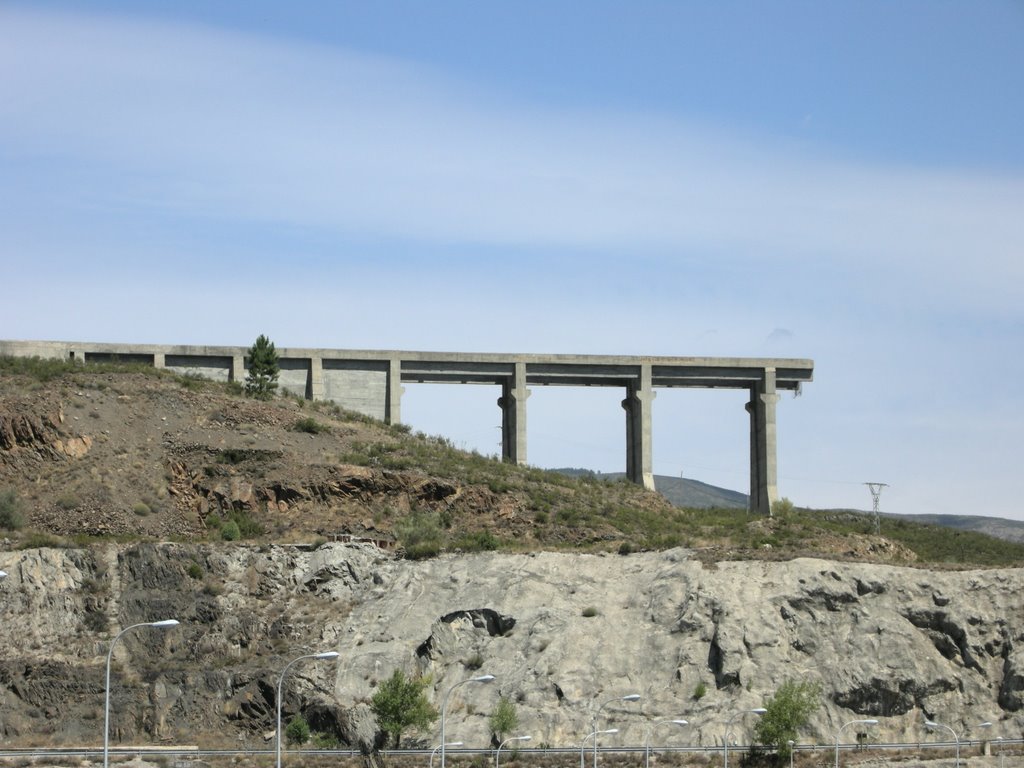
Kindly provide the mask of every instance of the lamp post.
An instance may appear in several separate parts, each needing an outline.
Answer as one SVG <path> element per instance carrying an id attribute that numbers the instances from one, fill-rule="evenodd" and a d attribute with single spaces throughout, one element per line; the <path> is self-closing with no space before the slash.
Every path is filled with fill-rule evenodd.
<path id="1" fill-rule="evenodd" d="M 927 730 L 931 730 L 944 729 L 950 732 L 953 736 L 956 744 L 955 761 L 954 765 L 959 767 L 959 757 L 960 747 L 959 736 L 950 726 L 933 721 L 926 720 L 924 724 Z"/>
<path id="2" fill-rule="evenodd" d="M 289 662 L 284 668 L 280 676 L 277 689 L 276 714 L 276 764 L 277 768 L 281 767 L 282 743 L 281 713 L 282 707 L 282 693 L 284 680 L 287 672 L 290 667 L 300 661 L 308 659 L 315 659 L 319 660 L 330 659 L 336 659 L 340 654 L 335 651 L 329 651 L 300 656 Z"/>
<path id="3" fill-rule="evenodd" d="M 960 737 L 950 726 L 930 720 L 926 720 L 924 724 L 928 730 L 944 729 L 950 732 L 954 738 L 956 746 L 956 755 L 954 765 L 959 768 L 960 742 Z M 991 727 L 992 723 L 987 721 L 974 726 L 978 728 L 986 728 Z"/>
<path id="4" fill-rule="evenodd" d="M 650 746 L 651 737 L 658 726 L 668 724 L 673 724 L 681 726 L 685 726 L 688 725 L 688 721 L 681 719 L 672 719 L 655 722 L 648 730 L 645 742 L 645 768 L 649 768 Z"/>
<path id="5" fill-rule="evenodd" d="M 107 768 L 109 761 L 109 714 L 110 692 L 110 673 L 112 656 L 115 644 L 119 638 L 130 630 L 141 627 L 164 628 L 169 628 L 179 625 L 178 620 L 171 619 L 152 622 L 144 622 L 131 625 L 123 629 L 112 639 L 109 647 L 106 661 L 104 719 L 103 767 Z"/>
<path id="6" fill-rule="evenodd" d="M 724 740 L 724 768 L 728 768 L 728 744 L 732 722 L 736 717 L 748 714 L 754 714 L 761 715 L 765 714 L 767 710 L 763 707 L 759 707 L 734 713 L 728 720 Z"/>
<path id="7" fill-rule="evenodd" d="M 794 740 L 787 740 L 787 745 L 789 749 L 789 758 L 790 768 L 793 768 L 794 750 L 795 744 Z"/>
<path id="8" fill-rule="evenodd" d="M 463 742 L 459 741 L 455 742 L 451 742 L 446 744 L 443 743 L 436 746 L 431 752 L 429 763 L 430 768 L 432 768 L 434 754 L 439 750 L 443 750 L 444 747 L 459 747 L 463 746 Z"/>
<path id="9" fill-rule="evenodd" d="M 1001 736 L 996 737 L 996 741 L 999 743 L 999 762 L 1000 768 L 1003 768 L 1003 736 L 999 735 Z"/>
<path id="10" fill-rule="evenodd" d="M 470 682 L 481 683 L 489 683 L 495 679 L 494 675 L 487 674 L 467 679 L 459 682 L 450 687 L 446 693 L 442 703 L 441 714 L 441 742 L 439 746 L 440 750 L 441 758 L 440 764 L 441 768 L 445 768 L 445 734 L 446 710 L 449 697 L 454 690 L 460 686 Z"/>
<path id="11" fill-rule="evenodd" d="M 530 741 L 532 737 L 529 735 L 524 735 L 509 738 L 500 743 L 497 749 L 495 757 L 495 768 L 499 768 L 499 758 L 501 749 L 510 742 L 515 741 Z"/>
<path id="12" fill-rule="evenodd" d="M 599 731 L 594 731 L 586 736 L 584 738 L 581 743 L 580 752 L 580 768 L 584 768 L 584 754 L 586 741 L 592 737 L 594 737 L 596 742 L 597 735 L 602 734 L 613 734 L 618 733 L 618 729 L 616 728 Z"/>
<path id="13" fill-rule="evenodd" d="M 839 768 L 839 741 L 842 730 L 851 725 L 858 724 L 873 725 L 877 725 L 878 719 L 859 719 L 850 721 L 840 726 L 836 733 L 835 746 L 835 759 L 834 764 L 835 768 Z"/>
<path id="14" fill-rule="evenodd" d="M 594 737 L 593 754 L 593 768 L 597 768 L 597 750 L 598 744 L 597 739 L 597 735 L 604 732 L 597 731 L 597 726 L 598 718 L 603 707 L 614 702 L 619 701 L 632 702 L 639 701 L 641 696 L 635 693 L 619 697 L 614 697 L 603 702 L 595 711 L 592 722 L 592 729 Z"/>

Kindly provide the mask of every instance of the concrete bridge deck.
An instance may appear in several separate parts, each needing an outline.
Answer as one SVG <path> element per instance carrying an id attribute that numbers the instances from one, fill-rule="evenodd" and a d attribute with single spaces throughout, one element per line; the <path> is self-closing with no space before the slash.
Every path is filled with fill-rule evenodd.
<path id="1" fill-rule="evenodd" d="M 532 386 L 586 386 L 621 387 L 625 393 L 622 405 L 626 412 L 626 473 L 634 481 L 653 489 L 651 425 L 651 405 L 657 388 L 724 388 L 750 391 L 750 501 L 751 510 L 767 515 L 777 497 L 776 444 L 776 405 L 779 390 L 797 391 L 813 378 L 813 360 L 796 359 L 520 354 L 277 348 L 281 370 L 278 383 L 283 390 L 310 399 L 325 400 L 389 423 L 400 423 L 402 383 L 488 384 L 502 387 L 498 403 L 502 411 L 502 456 L 507 461 L 526 464 L 526 402 Z M 126 344 L 48 341 L 0 341 L 0 355 L 96 362 L 112 361 L 137 362 L 222 381 L 244 381 L 248 347 Z"/>

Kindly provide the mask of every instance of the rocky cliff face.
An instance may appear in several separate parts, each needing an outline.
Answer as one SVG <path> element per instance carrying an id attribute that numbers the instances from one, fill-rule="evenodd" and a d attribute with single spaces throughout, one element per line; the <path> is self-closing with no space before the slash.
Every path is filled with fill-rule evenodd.
<path id="1" fill-rule="evenodd" d="M 11 575 L 0 584 L 0 722 L 5 744 L 102 742 L 104 665 L 110 637 L 133 623 L 175 617 L 183 623 L 172 630 L 137 628 L 117 642 L 112 680 L 112 743 L 259 743 L 273 727 L 278 676 L 289 659 L 327 649 L 340 651 L 338 662 L 303 662 L 289 671 L 284 702 L 285 715 L 302 710 L 315 729 L 335 731 L 348 743 L 369 748 L 377 735 L 367 704 L 377 685 L 396 668 L 430 674 L 437 706 L 453 683 L 484 672 L 497 676 L 493 683 L 461 686 L 449 702 L 445 736 L 476 746 L 490 742 L 487 718 L 501 694 L 516 700 L 522 728 L 536 743 L 571 747 L 589 733 L 595 708 L 626 694 L 640 693 L 639 703 L 612 702 L 602 707 L 598 728 L 617 727 L 619 744 L 642 744 L 651 721 L 684 716 L 691 724 L 679 743 L 720 744 L 727 717 L 764 703 L 786 678 L 819 680 L 826 696 L 805 737 L 829 744 L 839 724 L 859 717 L 880 719 L 876 735 L 881 740 L 919 740 L 925 716 L 961 729 L 987 719 L 995 723 L 990 735 L 1020 737 L 1024 717 L 1024 570 L 949 572 L 805 559 L 782 562 L 722 562 L 708 568 L 681 550 L 625 556 L 551 553 L 457 556 L 408 563 L 367 544 L 335 543 L 316 548 L 165 544 L 0 551 L 0 567 Z M 411 739 L 434 745 L 438 733 L 412 734 Z"/>

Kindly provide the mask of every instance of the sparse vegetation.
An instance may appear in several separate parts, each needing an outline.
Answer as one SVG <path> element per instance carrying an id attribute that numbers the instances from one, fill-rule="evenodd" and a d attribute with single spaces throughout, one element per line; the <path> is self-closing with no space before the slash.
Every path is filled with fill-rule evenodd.
<path id="1" fill-rule="evenodd" d="M 427 729 L 436 719 L 439 712 L 428 702 L 425 691 L 430 681 L 424 678 L 408 678 L 400 669 L 396 669 L 388 679 L 381 683 L 371 700 L 371 709 L 376 717 L 379 728 L 390 737 L 393 748 L 398 748 L 403 733 L 411 728 Z"/>
<path id="2" fill-rule="evenodd" d="M 399 542 L 403 548 L 408 559 L 422 559 L 434 556 L 440 552 L 442 545 L 442 532 L 436 515 L 422 512 L 417 512 L 399 522 L 396 529 Z"/>
<path id="3" fill-rule="evenodd" d="M 487 720 L 492 731 L 497 737 L 499 742 L 503 740 L 506 735 L 517 730 L 519 726 L 519 718 L 515 702 L 507 696 L 501 696 Z"/>
<path id="4" fill-rule="evenodd" d="M 21 511 L 21 503 L 16 491 L 12 489 L 6 489 L 0 492 L 0 529 L 11 531 L 20 529 L 24 524 L 24 517 Z"/>
<path id="5" fill-rule="evenodd" d="M 766 711 L 758 720 L 755 729 L 755 737 L 759 744 L 774 748 L 777 763 L 781 764 L 789 759 L 790 747 L 788 741 L 797 741 L 799 729 L 806 725 L 810 717 L 821 705 L 822 688 L 819 682 L 786 680 L 766 704 Z"/>
<path id="6" fill-rule="evenodd" d="M 630 553 L 686 546 L 703 560 L 821 556 L 952 567 L 1020 565 L 1024 560 L 1024 545 L 975 533 L 883 516 L 879 538 L 871 515 L 846 511 L 817 511 L 800 508 L 784 497 L 775 504 L 771 519 L 749 514 L 745 509 L 678 509 L 631 483 L 580 470 L 573 476 L 500 462 L 497 457 L 459 450 L 446 438 L 412 432 L 406 424 L 387 425 L 327 402 L 284 397 L 272 403 L 203 405 L 198 421 L 234 431 L 236 436 L 207 451 L 188 468 L 212 489 L 216 484 L 247 483 L 260 491 L 272 483 L 299 487 L 280 509 L 263 501 L 228 504 L 209 495 L 211 513 L 204 512 L 212 537 L 249 541 L 267 535 L 318 536 L 371 520 L 385 538 L 395 537 L 408 558 L 429 558 L 443 551 L 481 552 L 503 550 L 558 549 Z M 223 397 L 238 387 L 177 374 L 136 362 L 77 362 L 2 357 L 0 374 L 20 378 L 26 391 L 49 390 L 99 428 L 95 442 L 107 441 L 105 398 L 119 397 L 129 414 L 135 403 L 162 402 L 185 387 L 190 398 Z M 155 445 L 128 447 L 114 439 L 115 466 L 105 466 L 92 458 L 64 464 L 52 482 L 45 477 L 32 488 L 32 508 L 48 513 L 109 509 L 134 511 L 139 518 L 137 539 L 145 526 L 172 524 L 184 497 L 167 495 L 174 481 L 167 476 L 156 489 L 144 474 L 167 469 L 152 466 Z M 320 465 L 354 464 L 375 472 L 404 473 L 387 479 L 399 496 L 392 499 L 367 486 L 340 505 L 323 491 L 334 480 L 317 478 L 312 495 L 306 497 L 295 474 Z M 17 547 L 33 532 L 24 532 L 27 484 L 13 485 L 0 494 L 0 529 L 18 532 Z M 288 430 L 326 436 L 308 444 L 319 456 L 296 458 L 286 439 Z M 132 540 L 131 530 L 102 536 Z M 283 447 L 274 450 L 258 447 L 276 439 Z M 415 491 L 421 482 L 440 491 Z"/>
<path id="7" fill-rule="evenodd" d="M 294 746 L 299 746 L 308 742 L 310 738 L 310 727 L 303 715 L 300 712 L 290 719 L 285 729 L 285 737 L 288 744 Z"/>
<path id="8" fill-rule="evenodd" d="M 599 612 L 597 608 L 593 606 L 586 606 L 581 612 L 581 616 L 588 618 L 598 616 Z"/>
<path id="9" fill-rule="evenodd" d="M 237 522 L 233 520 L 226 520 L 220 527 L 221 536 L 224 541 L 236 541 L 241 538 L 241 534 L 239 526 Z"/>
<path id="10" fill-rule="evenodd" d="M 294 431 L 317 435 L 330 432 L 330 428 L 327 424 L 322 424 L 312 417 L 308 417 L 297 420 L 293 426 Z"/>

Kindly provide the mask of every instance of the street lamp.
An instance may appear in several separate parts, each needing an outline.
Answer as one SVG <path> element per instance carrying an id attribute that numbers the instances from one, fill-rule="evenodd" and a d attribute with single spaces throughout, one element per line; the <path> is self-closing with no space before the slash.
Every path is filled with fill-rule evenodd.
<path id="1" fill-rule="evenodd" d="M 950 726 L 934 721 L 926 720 L 924 724 L 928 730 L 944 729 L 949 731 L 953 735 L 956 746 L 956 756 L 954 765 L 959 768 L 960 741 L 960 737 Z M 991 727 L 992 723 L 987 721 L 974 726 L 978 728 L 984 728 Z"/>
<path id="2" fill-rule="evenodd" d="M 651 737 L 656 729 L 659 725 L 672 724 L 683 726 L 688 725 L 688 721 L 681 719 L 672 719 L 655 722 L 648 730 L 645 742 L 645 768 L 649 768 L 650 746 Z"/>
<path id="3" fill-rule="evenodd" d="M 596 736 L 598 735 L 597 726 L 598 718 L 603 707 L 614 702 L 619 701 L 631 702 L 640 701 L 641 695 L 635 693 L 619 697 L 614 697 L 603 702 L 597 709 L 594 714 L 592 722 L 592 729 L 594 733 L 593 758 L 593 768 L 597 768 L 597 750 L 598 744 Z"/>
<path id="4" fill-rule="evenodd" d="M 495 679 L 494 675 L 487 674 L 467 679 L 459 682 L 450 687 L 446 693 L 442 703 L 441 716 L 441 744 L 439 745 L 441 757 L 440 768 L 445 768 L 445 733 L 446 711 L 449 696 L 455 689 L 464 684 L 473 682 L 478 683 L 489 683 Z"/>
<path id="5" fill-rule="evenodd" d="M 300 656 L 289 662 L 284 668 L 280 676 L 277 689 L 276 714 L 276 764 L 277 768 L 281 767 L 282 731 L 281 724 L 282 692 L 284 679 L 287 672 L 290 667 L 300 661 L 308 659 L 326 660 L 327 659 L 336 659 L 340 654 L 335 651 L 329 651 Z"/>
<path id="6" fill-rule="evenodd" d="M 463 746 L 463 741 L 458 741 L 456 742 L 451 742 L 447 744 L 442 743 L 435 747 L 431 752 L 429 763 L 430 768 L 432 768 L 434 754 L 440 749 L 441 751 L 445 747 L 459 747 Z"/>
<path id="7" fill-rule="evenodd" d="M 999 735 L 1001 736 L 996 737 L 996 740 L 999 744 L 999 758 L 1000 758 L 999 762 L 1000 768 L 1003 768 L 1003 736 Z"/>
<path id="8" fill-rule="evenodd" d="M 1 580 L 5 579 L 8 575 L 6 571 L 0 570 L 0 580 Z"/>
<path id="9" fill-rule="evenodd" d="M 112 656 L 115 644 L 120 637 L 130 630 L 141 627 L 166 628 L 177 626 L 179 622 L 174 619 L 168 619 L 151 622 L 144 622 L 131 625 L 120 631 L 112 640 L 109 647 L 106 662 L 105 689 L 104 722 L 104 733 L 103 766 L 107 768 L 109 760 L 109 712 L 110 690 L 110 673 Z"/>
<path id="10" fill-rule="evenodd" d="M 859 719 L 850 721 L 840 726 L 836 733 L 835 746 L 835 760 L 834 764 L 835 768 L 839 768 L 839 743 L 841 731 L 850 725 L 858 724 L 873 725 L 877 725 L 878 719 Z"/>
<path id="11" fill-rule="evenodd" d="M 618 733 L 618 729 L 616 728 L 599 731 L 595 731 L 585 736 L 581 743 L 580 752 L 580 768 L 584 768 L 584 750 L 586 741 L 592 737 L 594 737 L 596 743 L 596 737 L 600 734 L 614 734 Z"/>
<path id="12" fill-rule="evenodd" d="M 499 758 L 502 747 L 513 741 L 530 741 L 532 737 L 528 735 L 511 737 L 500 743 L 497 749 L 495 757 L 495 768 L 499 768 Z"/>
<path id="13" fill-rule="evenodd" d="M 789 749 L 789 758 L 790 768 L 793 768 L 794 750 L 795 744 L 795 740 L 787 740 L 787 745 Z"/>
<path id="14" fill-rule="evenodd" d="M 762 715 L 766 713 L 767 709 L 759 707 L 734 713 L 728 720 L 724 740 L 724 768 L 728 768 L 728 744 L 732 722 L 736 717 L 748 714 Z"/>

